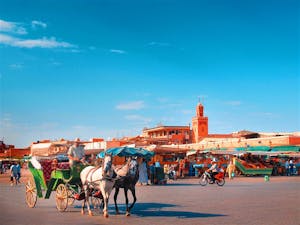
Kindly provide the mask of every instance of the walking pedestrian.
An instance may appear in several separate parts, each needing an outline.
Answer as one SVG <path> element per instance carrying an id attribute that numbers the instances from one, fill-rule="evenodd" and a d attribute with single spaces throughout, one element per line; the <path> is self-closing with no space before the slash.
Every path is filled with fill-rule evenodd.
<path id="1" fill-rule="evenodd" d="M 290 176 L 294 175 L 294 164 L 292 159 L 290 159 L 289 164 L 289 172 Z"/>
<path id="2" fill-rule="evenodd" d="M 14 180 L 16 185 L 18 184 L 18 177 L 17 179 L 18 175 L 18 171 L 17 164 L 15 161 L 11 166 L 10 168 L 11 178 L 10 176 L 11 186 L 15 185 L 14 184 Z"/>
<path id="3" fill-rule="evenodd" d="M 20 183 L 21 173 L 21 168 L 19 163 L 17 162 L 16 166 L 17 170 L 17 181 L 15 182 Z"/>
<path id="4" fill-rule="evenodd" d="M 235 166 L 232 161 L 231 159 L 227 167 L 226 172 L 228 173 L 229 179 L 233 179 L 233 178 L 235 174 Z"/>
<path id="5" fill-rule="evenodd" d="M 155 172 L 155 163 L 153 163 L 150 167 L 150 180 L 151 184 L 154 184 Z"/>
<path id="6" fill-rule="evenodd" d="M 289 176 L 289 171 L 290 173 L 289 166 L 289 160 L 287 159 L 285 163 L 285 168 L 286 176 Z"/>
<path id="7" fill-rule="evenodd" d="M 146 184 L 147 186 L 148 182 L 147 167 L 146 160 L 143 158 L 141 162 L 139 164 L 139 178 L 138 183 L 141 185 Z"/>

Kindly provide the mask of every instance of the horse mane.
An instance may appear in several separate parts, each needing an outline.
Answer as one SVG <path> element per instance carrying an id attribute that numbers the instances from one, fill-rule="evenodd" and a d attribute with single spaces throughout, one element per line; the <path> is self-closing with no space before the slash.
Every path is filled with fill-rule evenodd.
<path id="1" fill-rule="evenodd" d="M 107 154 L 102 161 L 102 177 L 106 177 L 113 176 L 114 170 L 113 172 L 112 163 L 112 155 Z"/>
<path id="2" fill-rule="evenodd" d="M 136 159 L 132 159 L 129 164 L 129 175 L 133 177 L 134 177 L 139 173 L 138 168 L 138 163 Z"/>
<path id="3" fill-rule="evenodd" d="M 138 164 L 136 160 L 137 159 L 133 159 L 129 158 L 127 162 L 122 166 L 118 168 L 114 168 L 116 169 L 114 170 L 118 177 L 115 185 L 118 186 L 122 187 L 124 186 L 131 185 L 135 186 L 139 178 L 139 175 Z"/>
<path id="4" fill-rule="evenodd" d="M 115 172 L 119 177 L 123 177 L 128 175 L 130 168 L 131 159 L 129 158 L 125 164 L 121 166 L 115 167 L 114 172 L 115 170 Z"/>

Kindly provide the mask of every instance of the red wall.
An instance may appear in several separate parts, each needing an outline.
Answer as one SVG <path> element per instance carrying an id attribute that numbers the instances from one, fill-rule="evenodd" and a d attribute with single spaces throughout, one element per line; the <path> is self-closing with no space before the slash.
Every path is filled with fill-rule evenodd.
<path id="1" fill-rule="evenodd" d="M 300 136 L 296 136 L 298 137 L 289 137 L 289 144 L 292 145 L 299 145 L 300 143 Z"/>

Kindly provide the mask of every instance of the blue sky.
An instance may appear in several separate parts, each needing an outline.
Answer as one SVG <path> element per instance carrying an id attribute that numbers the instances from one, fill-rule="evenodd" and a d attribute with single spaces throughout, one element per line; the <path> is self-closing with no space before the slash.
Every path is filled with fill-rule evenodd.
<path id="1" fill-rule="evenodd" d="M 245 129 L 260 132 L 292 132 L 300 130 L 299 106 L 300 100 L 299 47 L 299 1 L 275 1 L 247 0 L 243 1 L 207 0 L 188 1 L 154 0 L 150 1 L 78 0 L 71 1 L 63 0 L 23 1 L 7 0 L 1 1 L 0 14 L 0 137 L 8 144 L 13 144 L 17 147 L 27 147 L 34 141 L 45 139 L 74 139 L 78 137 L 87 140 L 93 137 L 109 138 L 139 135 L 144 127 L 154 127 L 158 124 L 169 125 L 187 125 L 191 123 L 199 98 L 205 107 L 205 115 L 209 117 L 209 133 L 229 133 Z"/>

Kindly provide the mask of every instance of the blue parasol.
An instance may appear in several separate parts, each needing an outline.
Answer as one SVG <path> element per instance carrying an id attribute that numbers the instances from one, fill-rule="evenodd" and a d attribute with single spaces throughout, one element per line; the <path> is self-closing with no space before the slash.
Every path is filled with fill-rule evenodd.
<path id="1" fill-rule="evenodd" d="M 98 154 L 97 157 L 98 158 L 104 158 L 105 154 L 110 154 L 113 156 L 121 156 L 119 157 L 127 156 L 125 157 L 134 156 L 146 158 L 150 158 L 154 156 L 154 152 L 147 150 L 143 148 L 125 147 L 114 147 L 116 148 L 111 148 Z"/>

